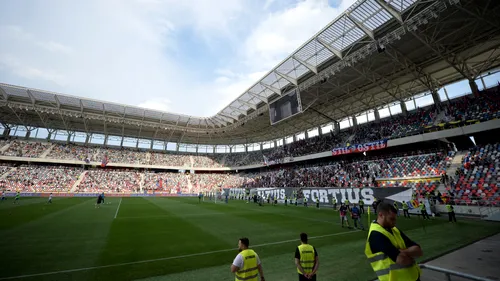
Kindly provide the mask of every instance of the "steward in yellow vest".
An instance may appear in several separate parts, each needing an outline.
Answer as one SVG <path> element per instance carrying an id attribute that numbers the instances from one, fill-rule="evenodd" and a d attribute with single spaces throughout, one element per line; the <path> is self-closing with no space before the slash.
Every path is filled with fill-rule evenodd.
<path id="1" fill-rule="evenodd" d="M 448 212 L 449 222 L 453 222 L 457 223 L 456 218 L 453 206 L 452 205 L 448 203 L 446 206 L 447 212 Z"/>
<path id="2" fill-rule="evenodd" d="M 259 279 L 258 277 L 260 273 L 260 281 L 265 281 L 261 264 L 259 257 L 256 252 L 248 248 L 249 244 L 249 238 L 241 238 L 238 243 L 238 247 L 240 252 L 236 257 L 233 262 L 231 266 L 231 272 L 235 274 L 235 281 L 258 281 Z"/>
<path id="3" fill-rule="evenodd" d="M 404 214 L 404 217 L 410 218 L 409 212 L 409 208 L 408 204 L 404 201 L 402 201 L 402 206 Z"/>
<path id="4" fill-rule="evenodd" d="M 416 281 L 420 280 L 421 271 L 414 259 L 423 255 L 420 246 L 411 240 L 395 226 L 397 216 L 394 206 L 386 202 L 381 202 L 377 207 L 377 221 L 371 224 L 365 248 L 365 253 L 369 262 L 380 281 Z"/>
<path id="5" fill-rule="evenodd" d="M 299 281 L 306 280 L 311 280 L 316 281 L 316 273 L 318 269 L 319 265 L 318 255 L 316 249 L 312 246 L 308 244 L 308 238 L 306 233 L 300 233 L 301 244 L 296 248 L 295 255 L 295 264 L 297 268 L 297 271 L 299 275 Z"/>

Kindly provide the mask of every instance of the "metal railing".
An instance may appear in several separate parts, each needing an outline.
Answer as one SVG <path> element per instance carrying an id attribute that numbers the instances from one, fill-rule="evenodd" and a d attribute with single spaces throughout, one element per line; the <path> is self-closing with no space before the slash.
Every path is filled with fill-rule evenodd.
<path id="1" fill-rule="evenodd" d="M 468 280 L 479 281 L 493 281 L 493 280 L 468 274 L 455 271 L 443 268 L 425 264 L 420 264 L 421 269 L 425 269 L 442 273 L 445 275 L 447 281 L 452 281 L 452 276 L 454 276 L 464 278 Z"/>

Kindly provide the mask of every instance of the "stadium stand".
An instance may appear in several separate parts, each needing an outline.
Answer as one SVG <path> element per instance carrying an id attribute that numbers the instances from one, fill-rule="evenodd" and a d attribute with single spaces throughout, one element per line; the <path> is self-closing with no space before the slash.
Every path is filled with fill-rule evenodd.
<path id="1" fill-rule="evenodd" d="M 500 176 L 499 172 L 500 164 L 500 143 L 495 143 L 482 146 L 478 146 L 471 148 L 462 161 L 462 167 L 456 171 L 455 179 L 447 187 L 447 193 L 442 195 L 449 197 L 457 204 L 484 204 L 487 202 L 496 205 L 500 205 Z"/>
<path id="2" fill-rule="evenodd" d="M 78 186 L 75 192 L 84 192 L 88 193 L 93 192 L 105 192 L 128 193 L 134 193 L 139 191 L 141 177 L 139 172 L 131 170 L 111 170 L 107 169 L 105 170 L 89 170 Z"/>
<path id="3" fill-rule="evenodd" d="M 3 156 L 18 156 L 35 158 L 47 153 L 44 157 L 50 159 L 89 161 L 101 162 L 105 157 L 109 163 L 159 165 L 167 166 L 211 168 L 232 167 L 255 165 L 269 163 L 280 163 L 284 157 L 297 157 L 327 151 L 354 143 L 365 143 L 382 139 L 395 139 L 410 135 L 420 134 L 430 130 L 435 130 L 458 126 L 457 122 L 461 122 L 466 125 L 498 118 L 500 113 L 499 86 L 481 92 L 478 96 L 470 95 L 465 96 L 440 104 L 444 114 L 438 114 L 438 107 L 434 105 L 409 111 L 406 116 L 402 114 L 382 119 L 378 122 L 370 122 L 342 130 L 338 135 L 332 131 L 328 133 L 310 138 L 300 140 L 274 148 L 244 153 L 191 154 L 167 151 L 149 151 L 130 148 L 120 148 L 92 145 L 56 143 L 52 144 L 40 141 L 8 140 L 1 140 L 0 145 Z"/>
<path id="4" fill-rule="evenodd" d="M 30 192 L 68 192 L 77 179 L 81 172 L 81 169 L 69 167 L 55 166 L 44 166 L 22 165 L 11 171 L 6 177 L 0 180 L 0 186 L 6 190 Z"/>

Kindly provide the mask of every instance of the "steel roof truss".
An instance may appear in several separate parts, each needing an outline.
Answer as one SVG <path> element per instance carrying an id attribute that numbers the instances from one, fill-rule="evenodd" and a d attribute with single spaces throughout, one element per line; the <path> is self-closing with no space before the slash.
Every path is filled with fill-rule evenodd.
<path id="1" fill-rule="evenodd" d="M 252 96 L 258 99 L 267 104 L 268 103 L 267 98 L 262 96 L 258 94 L 256 94 L 250 91 L 247 92 L 247 93 Z"/>
<path id="2" fill-rule="evenodd" d="M 237 101 L 255 110 L 257 109 L 257 106 L 254 104 L 252 104 L 246 101 L 240 100 Z M 246 113 L 245 114 L 246 116 Z"/>
<path id="3" fill-rule="evenodd" d="M 340 59 L 344 58 L 343 57 L 342 52 L 331 46 L 325 41 L 321 38 L 318 37 L 314 39 L 316 40 L 316 41 L 331 52 L 332 53 Z"/>
<path id="4" fill-rule="evenodd" d="M 311 71 L 316 74 L 318 74 L 318 70 L 317 67 L 311 64 L 310 64 L 296 56 L 297 55 L 293 55 L 292 58 L 296 60 L 298 62 L 303 65 Z"/>
<path id="5" fill-rule="evenodd" d="M 61 104 L 57 95 L 54 96 L 57 106 L 59 115 L 64 125 L 66 131 L 68 131 L 70 129 L 61 111 Z"/>
<path id="6" fill-rule="evenodd" d="M 281 89 L 278 89 L 269 85 L 265 84 L 261 82 L 259 84 L 264 87 L 275 93 L 276 93 L 276 94 L 281 96 L 282 92 L 281 94 Z"/>
<path id="7" fill-rule="evenodd" d="M 4 101 L 8 101 L 9 96 L 7 94 L 5 90 L 1 87 L 0 88 L 0 93 L 1 91 L 3 98 L 6 100 Z"/>
<path id="8" fill-rule="evenodd" d="M 367 28 L 364 24 L 360 22 L 352 16 L 351 17 L 351 13 L 347 13 L 346 11 L 346 14 L 347 18 L 353 22 L 355 26 L 356 26 L 360 29 L 369 37 L 373 40 L 375 40 L 375 36 L 373 31 Z"/>
<path id="9" fill-rule="evenodd" d="M 36 101 L 30 90 L 28 88 L 27 93 L 30 99 L 33 106 L 35 106 Z"/>
<path id="10" fill-rule="evenodd" d="M 239 114 L 247 115 L 247 112 L 239 108 L 233 106 L 229 106 L 229 108 L 235 111 L 241 113 Z M 238 102 L 241 102 L 239 99 Z"/>
<path id="11" fill-rule="evenodd" d="M 228 114 L 222 113 L 217 114 L 220 116 L 218 117 L 224 117 L 230 120 L 232 120 L 228 122 L 234 123 L 232 122 L 237 121 L 238 121 L 237 118 Z"/>
<path id="12" fill-rule="evenodd" d="M 276 74 L 279 76 L 280 76 L 291 83 L 296 86 L 298 85 L 297 79 L 296 79 L 285 74 L 281 73 L 276 70 L 275 73 Z"/>
<path id="13" fill-rule="evenodd" d="M 402 66 L 407 69 L 410 69 L 413 77 L 418 80 L 424 85 L 431 91 L 439 88 L 442 86 L 441 82 L 434 78 L 423 70 L 422 68 L 418 66 L 410 60 L 398 50 L 392 46 L 386 49 L 385 54 L 391 58 L 393 62 L 398 64 Z"/>
<path id="14" fill-rule="evenodd" d="M 224 120 L 218 118 L 218 116 L 215 116 L 209 119 L 215 126 L 215 123 L 219 125 L 220 126 L 226 126 L 227 124 L 228 123 Z"/>
<path id="15" fill-rule="evenodd" d="M 396 10 L 388 4 L 384 1 L 386 0 L 375 0 L 376 2 L 377 3 L 390 14 L 399 22 L 402 24 L 403 24 L 403 20 L 401 14 Z"/>

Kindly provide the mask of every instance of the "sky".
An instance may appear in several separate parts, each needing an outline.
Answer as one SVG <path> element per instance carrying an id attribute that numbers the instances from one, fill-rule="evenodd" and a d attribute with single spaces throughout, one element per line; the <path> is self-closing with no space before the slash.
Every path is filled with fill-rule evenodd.
<path id="1" fill-rule="evenodd" d="M 0 8 L 0 82 L 83 97 L 202 117 L 213 116 L 255 83 L 302 44 L 353 4 L 354 0 L 126 0 L 1 0 Z"/>

